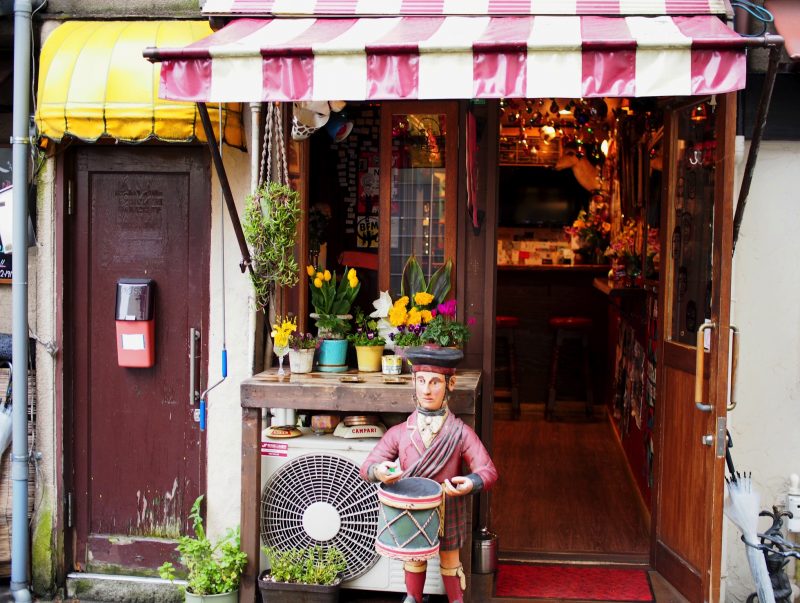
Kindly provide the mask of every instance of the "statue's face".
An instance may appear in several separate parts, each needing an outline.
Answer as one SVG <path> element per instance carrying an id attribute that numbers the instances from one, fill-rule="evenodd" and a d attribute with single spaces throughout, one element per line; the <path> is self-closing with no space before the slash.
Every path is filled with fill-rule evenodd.
<path id="1" fill-rule="evenodd" d="M 452 391 L 455 385 L 455 377 L 443 375 L 439 373 L 423 371 L 414 372 L 414 379 L 415 391 L 418 403 L 423 409 L 431 411 L 439 410 L 443 404 L 447 390 Z"/>

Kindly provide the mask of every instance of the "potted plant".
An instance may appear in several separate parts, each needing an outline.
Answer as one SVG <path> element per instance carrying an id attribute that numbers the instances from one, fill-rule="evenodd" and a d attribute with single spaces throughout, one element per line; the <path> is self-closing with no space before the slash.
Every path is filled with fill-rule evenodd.
<path id="1" fill-rule="evenodd" d="M 316 321 L 320 343 L 318 365 L 319 371 L 330 372 L 341 372 L 347 370 L 347 341 L 345 337 L 349 329 L 350 309 L 360 289 L 360 284 L 355 269 L 346 269 L 340 280 L 335 273 L 309 265 L 306 270 L 310 278 L 310 286 L 312 302 L 315 310 L 311 315 Z"/>
<path id="2" fill-rule="evenodd" d="M 275 182 L 263 182 L 246 200 L 246 205 L 242 221 L 243 234 L 251 250 L 252 271 L 251 278 L 255 290 L 256 302 L 259 309 L 267 307 L 273 295 L 276 286 L 292 287 L 298 280 L 298 264 L 294 257 L 296 231 L 301 214 L 299 196 L 291 187 Z"/>
<path id="3" fill-rule="evenodd" d="M 456 300 L 451 300 L 437 306 L 436 315 L 426 327 L 421 336 L 422 343 L 437 345 L 443 347 L 454 347 L 463 348 L 471 334 L 467 325 L 475 323 L 473 318 L 465 324 L 456 320 Z"/>
<path id="4" fill-rule="evenodd" d="M 358 370 L 364 372 L 377 372 L 381 370 L 381 360 L 386 342 L 384 338 L 377 333 L 377 322 L 373 319 L 368 319 L 359 309 L 356 319 L 356 331 L 348 337 L 349 341 L 355 346 L 358 364 Z"/>
<path id="5" fill-rule="evenodd" d="M 304 334 L 292 335 L 289 340 L 289 359 L 290 369 L 292 373 L 311 373 L 313 366 L 313 362 L 318 343 L 318 339 L 309 332 Z"/>
<path id="6" fill-rule="evenodd" d="M 237 603 L 238 595 L 239 581 L 247 563 L 247 554 L 240 550 L 240 539 L 239 528 L 229 530 L 215 542 L 209 540 L 203 527 L 203 522 L 200 512 L 200 506 L 203 499 L 201 494 L 193 504 L 189 516 L 193 522 L 194 536 L 180 536 L 176 550 L 180 555 L 180 562 L 187 570 L 185 594 L 185 601 L 190 602 Z M 165 562 L 158 569 L 161 578 L 173 581 L 176 576 L 176 570 L 172 562 Z"/>
<path id="7" fill-rule="evenodd" d="M 270 569 L 261 574 L 258 581 L 263 603 L 334 603 L 338 601 L 342 573 L 346 568 L 346 560 L 343 554 L 334 547 L 326 548 L 319 545 L 301 549 L 291 549 L 283 551 L 268 547 L 262 549 L 266 556 Z"/>

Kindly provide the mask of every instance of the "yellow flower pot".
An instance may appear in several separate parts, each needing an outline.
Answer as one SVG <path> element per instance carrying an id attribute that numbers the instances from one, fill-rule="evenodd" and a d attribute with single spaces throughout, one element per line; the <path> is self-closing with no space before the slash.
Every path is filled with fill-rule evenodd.
<path id="1" fill-rule="evenodd" d="M 385 347 L 381 345 L 379 346 L 356 346 L 356 350 L 358 365 L 358 370 L 362 372 L 377 372 L 381 371 L 381 358 Z"/>

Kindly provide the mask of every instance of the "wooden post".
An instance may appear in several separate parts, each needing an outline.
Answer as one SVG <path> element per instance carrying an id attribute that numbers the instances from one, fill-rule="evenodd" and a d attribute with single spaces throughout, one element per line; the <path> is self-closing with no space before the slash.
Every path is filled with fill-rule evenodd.
<path id="1" fill-rule="evenodd" d="M 261 430 L 261 408 L 242 408 L 241 496 L 240 520 L 241 532 L 241 547 L 248 557 L 247 565 L 241 579 L 239 594 L 239 603 L 254 603 L 256 599 L 260 554 L 259 513 L 261 462 L 260 450 Z"/>

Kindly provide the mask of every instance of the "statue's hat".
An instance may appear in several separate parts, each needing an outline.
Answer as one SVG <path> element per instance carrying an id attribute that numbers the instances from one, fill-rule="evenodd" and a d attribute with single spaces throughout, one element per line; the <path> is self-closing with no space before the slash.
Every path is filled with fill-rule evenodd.
<path id="1" fill-rule="evenodd" d="M 463 352 L 458 349 L 426 345 L 422 346 L 408 348 L 405 352 L 405 356 L 412 365 L 412 372 L 422 371 L 433 372 L 448 375 L 454 374 L 456 365 L 463 359 Z"/>

